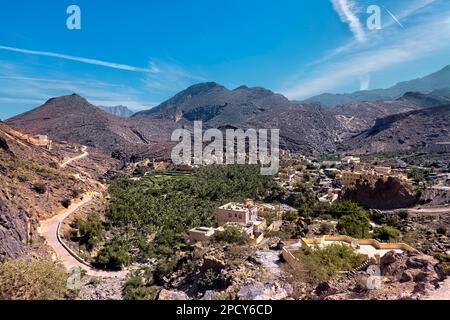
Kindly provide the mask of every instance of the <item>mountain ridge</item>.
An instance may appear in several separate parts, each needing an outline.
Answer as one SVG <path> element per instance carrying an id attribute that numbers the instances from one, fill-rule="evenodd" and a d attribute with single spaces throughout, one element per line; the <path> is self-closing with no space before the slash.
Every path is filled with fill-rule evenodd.
<path id="1" fill-rule="evenodd" d="M 420 78 L 417 78 L 412 80 L 399 82 L 393 86 L 385 89 L 377 89 L 360 91 L 356 91 L 352 93 L 340 94 L 325 93 L 315 96 L 314 96 L 302 101 L 304 103 L 319 103 L 325 108 L 331 108 L 336 106 L 359 101 L 365 101 L 390 100 L 399 98 L 407 92 L 418 92 L 427 94 L 434 90 L 438 90 L 448 88 L 450 87 L 450 65 L 448 65 L 443 68 L 433 73 Z"/>

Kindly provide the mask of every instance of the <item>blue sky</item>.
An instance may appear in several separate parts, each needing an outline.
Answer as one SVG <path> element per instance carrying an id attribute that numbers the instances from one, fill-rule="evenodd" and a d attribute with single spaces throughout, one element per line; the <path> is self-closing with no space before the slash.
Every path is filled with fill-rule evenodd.
<path id="1" fill-rule="evenodd" d="M 135 110 L 151 108 L 191 84 L 206 81 L 215 81 L 231 89 L 239 85 L 262 86 L 299 100 L 325 92 L 345 92 L 391 86 L 397 82 L 423 76 L 450 64 L 450 1 L 446 0 L 360 0 L 220 0 L 172 1 L 140 0 L 117 1 L 93 0 L 50 1 L 0 0 L 0 118 L 4 119 L 38 106 L 51 97 L 77 92 L 95 104 L 108 105 L 124 104 Z M 368 15 L 366 10 L 369 5 L 378 5 L 381 9 L 382 30 L 370 30 L 365 26 Z M 66 26 L 67 6 L 77 4 L 81 10 L 81 30 L 69 30 Z"/>

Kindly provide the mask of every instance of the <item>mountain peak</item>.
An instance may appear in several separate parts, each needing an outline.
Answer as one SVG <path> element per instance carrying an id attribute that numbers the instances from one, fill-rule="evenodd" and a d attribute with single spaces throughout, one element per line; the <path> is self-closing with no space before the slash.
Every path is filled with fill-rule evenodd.
<path id="1" fill-rule="evenodd" d="M 207 92 L 213 89 L 226 89 L 225 87 L 215 82 L 203 82 L 205 83 L 201 83 L 195 84 L 189 87 L 180 93 L 187 93 L 193 95 L 199 94 L 205 92 Z"/>
<path id="2" fill-rule="evenodd" d="M 63 96 L 55 97 L 52 98 L 48 100 L 45 104 L 52 103 L 60 103 L 64 104 L 68 102 L 72 103 L 85 104 L 90 104 L 85 98 L 75 93 L 72 94 Z"/>

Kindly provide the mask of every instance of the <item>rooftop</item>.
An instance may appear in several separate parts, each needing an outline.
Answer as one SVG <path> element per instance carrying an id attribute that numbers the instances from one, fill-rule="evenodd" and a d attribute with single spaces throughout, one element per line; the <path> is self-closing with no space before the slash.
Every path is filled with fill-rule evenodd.
<path id="1" fill-rule="evenodd" d="M 219 207 L 219 209 L 230 210 L 235 211 L 246 212 L 248 208 L 246 205 L 239 203 L 231 202 Z"/>

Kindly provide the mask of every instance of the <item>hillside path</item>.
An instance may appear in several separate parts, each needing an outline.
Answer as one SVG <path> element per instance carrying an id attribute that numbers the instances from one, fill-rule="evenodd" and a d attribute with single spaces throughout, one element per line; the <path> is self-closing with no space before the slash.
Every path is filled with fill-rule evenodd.
<path id="1" fill-rule="evenodd" d="M 70 252 L 62 242 L 59 233 L 60 226 L 66 218 L 81 208 L 89 204 L 96 197 L 94 196 L 99 194 L 90 192 L 84 195 L 81 201 L 74 203 L 68 208 L 64 210 L 57 215 L 47 220 L 41 221 L 40 228 L 42 234 L 47 241 L 48 245 L 52 247 L 56 255 L 57 259 L 61 261 L 64 266 L 67 270 L 77 267 L 85 271 L 89 276 L 104 277 L 113 277 L 122 279 L 126 277 L 127 272 L 126 270 L 116 271 L 107 271 L 96 269 L 86 263 L 84 263 L 75 258 L 75 254 Z M 72 162 L 88 156 L 87 147 L 82 147 L 83 154 L 70 159 L 61 164 L 61 168 L 63 168 L 68 164 Z"/>
<path id="2" fill-rule="evenodd" d="M 75 157 L 71 158 L 67 160 L 61 164 L 60 165 L 61 168 L 64 168 L 69 164 L 74 161 L 75 161 L 79 160 L 88 156 L 90 154 L 87 151 L 87 146 L 83 146 L 81 150 L 82 152 L 83 153 Z"/>

